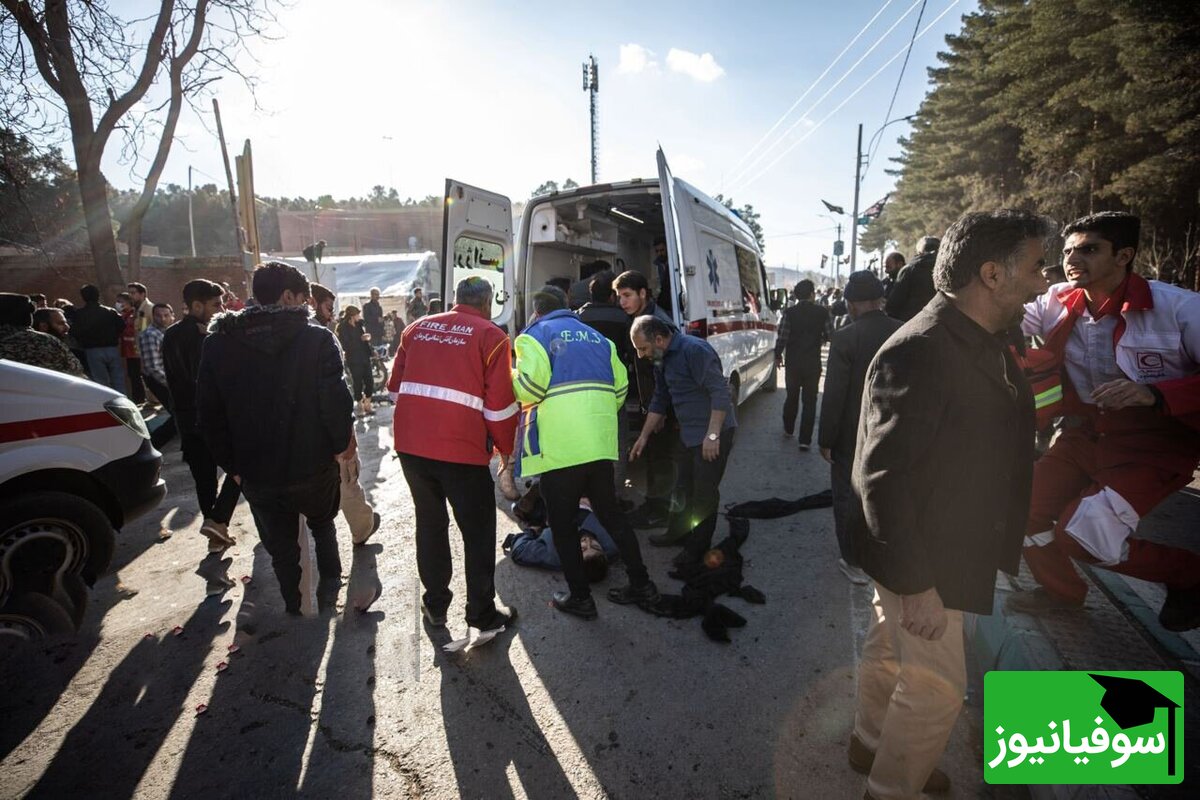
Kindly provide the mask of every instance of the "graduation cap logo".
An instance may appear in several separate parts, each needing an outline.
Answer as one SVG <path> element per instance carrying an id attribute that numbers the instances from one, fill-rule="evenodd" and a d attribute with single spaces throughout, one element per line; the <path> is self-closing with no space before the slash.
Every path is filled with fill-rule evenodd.
<path id="1" fill-rule="evenodd" d="M 1105 690 L 1100 702 L 1101 707 L 1122 730 L 1152 723 L 1158 708 L 1167 708 L 1167 775 L 1172 776 L 1176 774 L 1175 755 L 1175 713 L 1179 705 L 1162 694 L 1141 679 L 1087 673 Z"/>

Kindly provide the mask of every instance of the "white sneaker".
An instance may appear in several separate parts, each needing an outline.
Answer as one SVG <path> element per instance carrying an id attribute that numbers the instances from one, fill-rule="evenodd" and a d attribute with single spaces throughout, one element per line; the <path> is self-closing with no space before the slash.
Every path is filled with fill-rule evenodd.
<path id="1" fill-rule="evenodd" d="M 220 523 L 206 518 L 203 522 L 200 532 L 209 539 L 209 552 L 220 552 L 236 543 L 232 536 L 228 533 L 228 524 Z"/>
<path id="2" fill-rule="evenodd" d="M 871 578 L 859 567 L 848 564 L 843 558 L 838 558 L 838 566 L 840 570 L 845 576 L 849 580 L 856 585 L 866 585 L 871 582 Z"/>

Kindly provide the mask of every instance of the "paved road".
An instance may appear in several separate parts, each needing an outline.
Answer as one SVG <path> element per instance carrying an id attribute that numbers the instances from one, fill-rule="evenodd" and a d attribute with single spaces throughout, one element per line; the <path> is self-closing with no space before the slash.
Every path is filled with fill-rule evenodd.
<path id="1" fill-rule="evenodd" d="M 177 797 L 596 797 L 639 798 L 862 797 L 862 779 L 846 768 L 844 748 L 852 718 L 855 663 L 869 608 L 868 591 L 850 586 L 835 568 L 836 550 L 829 510 L 811 511 L 775 521 L 754 521 L 746 548 L 746 580 L 767 594 L 766 606 L 728 601 L 749 622 L 724 645 L 706 640 L 697 620 L 669 621 L 600 600 L 600 620 L 588 624 L 553 612 L 546 603 L 558 577 L 514 566 L 498 550 L 497 591 L 521 612 L 516 629 L 468 655 L 444 656 L 439 646 L 464 631 L 461 575 L 457 575 L 449 636 L 422 625 L 413 550 L 411 500 L 390 446 L 390 424 L 385 414 L 358 429 L 369 487 L 384 521 L 371 545 L 352 552 L 344 526 L 342 555 L 353 586 L 379 575 L 385 591 L 371 614 L 294 620 L 283 617 L 274 578 L 244 504 L 235 515 L 231 575 L 251 577 L 221 596 L 206 597 L 206 583 L 193 573 L 205 549 L 177 445 L 167 446 L 169 496 L 157 513 L 122 532 L 116 574 L 99 583 L 83 634 L 73 640 L 19 647 L 0 656 L 0 796 Z M 721 500 L 805 495 L 828 487 L 828 471 L 817 453 L 802 454 L 778 432 L 781 392 L 753 397 L 739 410 L 741 425 Z M 981 779 L 976 707 L 967 706 L 943 763 L 955 783 L 954 797 L 991 796 Z M 679 586 L 666 577 L 671 551 L 647 548 L 649 566 L 663 591 Z M 501 537 L 517 526 L 499 510 Z"/>

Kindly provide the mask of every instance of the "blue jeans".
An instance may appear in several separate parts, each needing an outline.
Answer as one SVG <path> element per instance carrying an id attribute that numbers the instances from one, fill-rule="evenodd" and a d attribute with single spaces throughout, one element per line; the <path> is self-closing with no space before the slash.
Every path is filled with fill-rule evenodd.
<path id="1" fill-rule="evenodd" d="M 93 380 L 125 395 L 125 364 L 118 347 L 85 348 L 84 352 L 87 360 L 88 370 Z"/>

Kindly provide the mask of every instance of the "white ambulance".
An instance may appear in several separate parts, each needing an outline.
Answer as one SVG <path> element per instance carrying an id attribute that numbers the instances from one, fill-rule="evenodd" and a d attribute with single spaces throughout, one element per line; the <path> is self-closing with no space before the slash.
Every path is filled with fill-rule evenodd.
<path id="1" fill-rule="evenodd" d="M 684 332 L 707 339 L 718 354 L 739 403 L 760 388 L 775 389 L 774 345 L 780 315 L 753 232 L 736 214 L 685 181 L 673 178 L 661 148 L 657 154 L 659 178 L 595 185 L 533 198 L 526 203 L 519 231 L 519 245 L 514 240 L 510 198 L 450 179 L 446 181 L 443 253 L 442 295 L 451 299 L 458 281 L 480 275 L 496 286 L 493 321 L 516 335 L 532 316 L 532 293 L 553 278 L 567 278 L 572 284 L 581 278 L 581 268 L 597 260 L 606 260 L 617 274 L 630 268 L 646 275 L 654 295 L 659 293 L 657 270 L 653 267 L 653 244 L 661 236 L 667 244 L 674 321 Z"/>
<path id="2" fill-rule="evenodd" d="M 88 587 L 108 569 L 115 547 L 115 530 L 157 506 L 167 491 L 161 476 L 162 455 L 150 444 L 148 431 L 138 408 L 121 394 L 91 381 L 7 360 L 0 360 L 0 636 L 33 639 L 77 629 L 88 604 Z"/>

